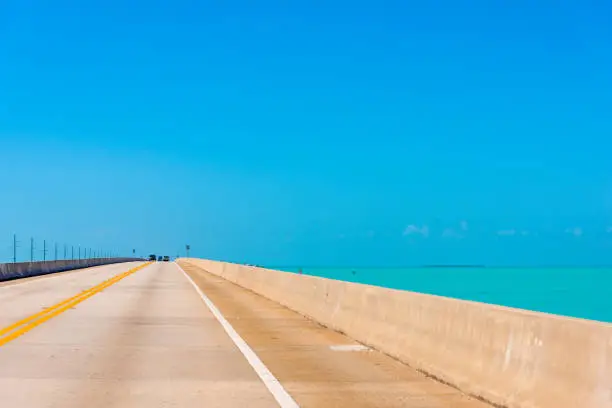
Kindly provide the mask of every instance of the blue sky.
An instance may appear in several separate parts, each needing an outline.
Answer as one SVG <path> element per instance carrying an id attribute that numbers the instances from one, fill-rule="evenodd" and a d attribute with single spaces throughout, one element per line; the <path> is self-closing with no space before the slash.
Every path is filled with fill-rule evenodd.
<path id="1" fill-rule="evenodd" d="M 28 236 L 125 252 L 130 249 L 176 254 L 188 242 L 197 256 L 276 265 L 416 265 L 425 263 L 562 264 L 612 263 L 612 136 L 612 7 L 606 2 L 553 1 L 309 2 L 216 2 L 74 1 L 9 0 L 0 5 L 0 231 L 0 259 L 9 259 L 12 233 L 23 241 L 20 256 L 26 257 Z"/>

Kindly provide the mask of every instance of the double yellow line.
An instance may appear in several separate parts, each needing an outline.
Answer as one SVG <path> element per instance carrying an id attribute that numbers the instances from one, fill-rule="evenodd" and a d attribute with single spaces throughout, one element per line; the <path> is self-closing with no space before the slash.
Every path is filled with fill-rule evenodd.
<path id="1" fill-rule="evenodd" d="M 4 328 L 0 329 L 0 346 L 4 345 L 54 317 L 73 307 L 119 281 L 153 263 L 149 262 L 131 269 L 125 272 L 115 276 L 101 283 L 74 296 L 64 300 L 50 307 L 16 322 Z"/>

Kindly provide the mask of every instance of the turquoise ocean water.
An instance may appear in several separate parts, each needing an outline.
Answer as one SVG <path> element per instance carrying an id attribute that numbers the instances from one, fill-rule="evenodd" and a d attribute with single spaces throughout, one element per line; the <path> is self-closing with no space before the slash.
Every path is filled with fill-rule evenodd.
<path id="1" fill-rule="evenodd" d="M 302 273 L 333 279 L 355 282 L 481 302 L 612 323 L 612 268 L 505 268 L 483 267 L 427 267 L 423 268 L 301 268 Z M 299 268 L 274 268 L 297 273 Z"/>

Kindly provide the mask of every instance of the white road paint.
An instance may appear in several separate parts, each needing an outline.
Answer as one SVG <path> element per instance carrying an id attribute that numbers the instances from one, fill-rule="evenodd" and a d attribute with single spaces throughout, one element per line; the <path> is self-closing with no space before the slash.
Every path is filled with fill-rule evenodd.
<path id="1" fill-rule="evenodd" d="M 329 347 L 331 350 L 336 351 L 369 351 L 370 349 L 369 347 L 359 344 L 351 344 L 349 345 L 333 345 Z"/>
<path id="2" fill-rule="evenodd" d="M 299 408 L 298 404 L 289 394 L 254 352 L 229 323 L 210 299 L 206 296 L 185 271 L 176 262 L 175 264 L 195 289 L 211 312 L 219 322 L 233 342 L 241 352 L 259 377 L 278 403 L 281 408 Z"/>

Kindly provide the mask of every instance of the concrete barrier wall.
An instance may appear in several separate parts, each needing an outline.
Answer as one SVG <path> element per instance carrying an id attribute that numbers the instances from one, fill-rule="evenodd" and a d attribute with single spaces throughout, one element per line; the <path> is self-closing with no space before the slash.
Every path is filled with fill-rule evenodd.
<path id="1" fill-rule="evenodd" d="M 95 266 L 118 263 L 136 261 L 142 260 L 138 258 L 100 258 L 98 259 L 66 260 L 39 262 L 8 263 L 4 264 L 0 264 L 0 281 L 3 281 L 22 278 L 42 275 L 59 272 Z"/>
<path id="2" fill-rule="evenodd" d="M 197 266 L 266 297 L 396 358 L 468 393 L 503 407 L 518 408 L 612 408 L 612 324 L 602 323 L 429 295 L 226 263 L 189 258 L 178 260 Z"/>

